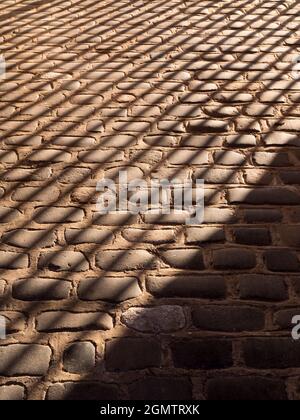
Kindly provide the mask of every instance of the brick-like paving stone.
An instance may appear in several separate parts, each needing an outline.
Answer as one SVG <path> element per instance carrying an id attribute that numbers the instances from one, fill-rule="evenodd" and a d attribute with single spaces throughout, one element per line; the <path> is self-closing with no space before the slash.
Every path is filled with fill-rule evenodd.
<path id="1" fill-rule="evenodd" d="M 295 1 L 229 0 L 110 1 L 74 0 L 66 1 L 2 0 L 0 11 L 0 43 L 7 70 L 0 77 L 0 271 L 0 314 L 7 323 L 7 337 L 0 340 L 0 399 L 202 399 L 300 399 L 298 370 L 300 366 L 299 343 L 291 339 L 292 317 L 300 313 L 300 240 L 300 136 L 300 73 L 295 66 L 300 54 L 300 28 L 299 7 Z M 99 197 L 97 182 L 105 177 L 117 179 L 119 171 L 126 170 L 129 179 L 174 178 L 205 179 L 205 212 L 202 226 L 186 226 L 187 212 L 171 214 L 98 214 L 96 204 Z"/>

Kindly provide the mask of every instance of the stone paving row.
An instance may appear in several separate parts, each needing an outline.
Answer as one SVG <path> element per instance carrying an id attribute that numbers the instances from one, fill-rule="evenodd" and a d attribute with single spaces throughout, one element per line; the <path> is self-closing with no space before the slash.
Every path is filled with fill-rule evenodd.
<path id="1" fill-rule="evenodd" d="M 275 399 L 300 400 L 300 342 L 291 338 L 293 315 L 300 315 L 299 301 L 300 295 L 300 71 L 295 64 L 300 60 L 300 13 L 298 1 L 226 0 L 167 0 L 99 0 L 2 0 L 0 7 L 0 52 L 6 61 L 6 72 L 0 80 L 0 288 L 1 314 L 7 321 L 7 337 L 0 341 L 0 399 Z M 117 181 L 120 170 L 127 171 L 128 179 L 205 179 L 205 211 L 203 224 L 192 226 L 185 224 L 186 212 L 171 215 L 139 214 L 98 214 L 96 205 L 99 195 L 96 182 L 106 177 Z"/>

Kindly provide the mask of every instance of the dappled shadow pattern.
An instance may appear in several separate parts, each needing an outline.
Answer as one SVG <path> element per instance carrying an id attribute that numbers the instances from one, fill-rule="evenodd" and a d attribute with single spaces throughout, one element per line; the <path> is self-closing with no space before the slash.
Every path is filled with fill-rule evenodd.
<path id="1" fill-rule="evenodd" d="M 1 220 L 0 277 L 1 313 L 7 318 L 8 336 L 0 345 L 0 399 L 299 399 L 299 343 L 291 339 L 291 320 L 299 309 L 299 182 L 299 118 L 300 84 L 294 67 L 299 53 L 299 1 L 259 1 L 127 1 L 7 1 L 0 8 L 2 52 L 6 60 L 7 73 L 0 83 L 1 181 Z M 205 179 L 205 217 L 202 226 L 186 226 L 186 214 L 98 215 L 96 184 L 103 176 L 117 180 L 119 170 L 127 170 L 130 178 Z"/>

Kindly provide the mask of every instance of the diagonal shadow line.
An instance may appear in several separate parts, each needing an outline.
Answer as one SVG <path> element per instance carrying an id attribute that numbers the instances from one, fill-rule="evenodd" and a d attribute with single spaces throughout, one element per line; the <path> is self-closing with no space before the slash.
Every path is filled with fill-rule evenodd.
<path id="1" fill-rule="evenodd" d="M 119 18 L 127 15 L 128 11 L 124 12 L 120 12 L 119 11 L 120 11 L 128 6 L 123 5 L 114 9 L 112 12 L 115 13 L 120 13 L 115 16 L 111 16 L 102 22 L 99 23 L 103 24 L 111 22 L 111 19 Z M 71 33 L 76 29 L 80 29 L 81 25 L 76 25 L 78 26 L 73 27 L 68 31 L 66 33 L 66 29 L 61 29 L 64 31 L 63 34 L 67 33 Z M 116 4 L 112 2 L 102 7 L 98 7 L 97 12 L 99 12 L 102 10 L 107 10 L 108 6 Z M 116 29 L 113 25 L 108 31 L 105 29 L 99 32 L 99 35 L 104 35 L 109 31 L 115 29 Z M 72 19 L 72 11 L 65 16 L 62 16 L 65 18 L 69 16 L 70 16 L 70 20 L 64 23 L 69 23 L 74 22 L 74 19 Z M 81 19 L 91 15 L 93 13 L 95 13 L 95 11 L 91 11 L 93 12 L 88 12 L 84 15 L 79 18 Z M 122 22 L 124 23 L 129 22 L 135 18 L 136 17 L 132 17 Z M 87 23 L 91 23 L 95 21 L 95 16 L 92 17 L 94 18 L 89 19 Z M 22 42 L 13 45 L 14 47 L 23 46 Z M 79 8 L 79 12 L 87 10 L 86 9 L 86 7 Z M 29 47 L 22 52 L 24 52 L 31 51 L 30 47 Z M 73 6 L 77 4 L 79 5 L 83 2 L 79 0 Z M 136 10 L 136 8 L 133 4 L 132 8 L 132 12 Z M 10 56 L 10 60 L 17 56 L 16 52 L 14 56 Z M 100 3 L 95 1 L 92 5 L 97 5 Z M 50 50 L 54 48 L 52 47 L 47 50 L 45 50 L 45 52 L 49 52 Z M 43 33 L 47 34 L 49 33 L 46 29 Z M 58 4 L 61 4 L 61 0 L 57 0 Z M 45 42 L 49 41 L 53 38 L 49 38 L 48 40 L 45 40 Z M 55 18 L 52 18 L 54 19 L 49 22 L 55 22 Z M 34 18 L 31 22 L 32 23 L 36 22 Z M 30 33 L 31 29 L 27 29 L 28 33 Z M 13 38 L 8 40 L 10 41 L 10 42 L 15 39 Z M 33 54 L 32 57 L 36 57 L 36 54 Z M 70 10 L 68 9 L 70 8 L 63 9 L 67 11 Z M 152 8 L 148 10 L 154 10 L 154 8 Z M 51 3 L 50 9 L 52 8 L 52 4 Z M 26 22 L 27 26 L 30 23 Z M 42 34 L 37 35 L 41 37 Z M 142 16 L 142 12 L 141 14 L 138 16 Z M 7 31 L 8 34 L 11 31 Z M 25 61 L 21 61 L 22 64 Z M 24 32 L 21 34 L 24 35 Z M 5 33 L 3 34 L 0 35 L 5 35 Z M 30 14 L 31 18 L 32 14 Z M 144 12 L 145 14 L 145 9 Z"/>
<path id="2" fill-rule="evenodd" d="M 20 1 L 16 1 L 12 4 L 5 4 L 4 7 L 0 7 L 0 12 L 4 10 L 6 11 L 8 9 L 18 7 L 22 2 L 23 4 L 23 0 L 18 0 Z M 43 1 L 44 0 L 40 0 L 35 3 L 39 3 Z"/>
<path id="3" fill-rule="evenodd" d="M 61 16 L 62 13 L 70 10 L 71 7 L 74 10 L 78 4 L 78 6 L 84 2 L 88 2 L 88 0 L 84 0 L 75 2 L 71 4 L 70 3 L 65 6 L 62 4 L 61 0 L 57 0 L 49 4 L 44 4 L 48 2 L 44 0 L 37 3 L 42 3 L 38 7 L 39 9 L 32 13 L 32 8 L 35 4 L 31 4 L 23 8 L 25 12 L 30 9 L 30 12 L 26 14 L 22 14 L 22 8 L 18 8 L 13 11 L 5 15 L 0 15 L 0 21 L 5 19 L 6 20 L 10 18 L 17 18 L 14 20 L 9 22 L 9 25 L 19 24 L 19 28 L 18 26 L 17 29 L 22 28 L 22 21 L 25 20 L 27 26 L 36 23 L 36 18 L 29 20 L 29 19 L 36 15 L 39 15 L 44 12 L 57 8 L 59 10 L 55 10 L 55 14 L 59 14 L 60 19 L 66 16 L 65 15 Z M 0 33 L 4 35 L 10 34 L 10 30 L 5 31 Z M 108 7 L 109 7 L 110 3 L 109 3 L 99 9 L 99 11 Z M 76 8 L 76 12 L 86 10 L 86 8 L 80 8 L 78 11 Z M 89 3 L 88 6 L 91 7 L 98 3 Z M 25 30 L 22 34 L 26 33 L 30 33 L 30 30 Z M 52 19 L 47 19 L 47 23 L 52 22 Z M 120 6 L 123 8 L 126 6 Z"/>
<path id="4" fill-rule="evenodd" d="M 253 79 L 252 78 L 251 83 L 253 83 Z M 250 83 L 250 82 L 249 81 L 249 83 Z"/>
<path id="5" fill-rule="evenodd" d="M 83 380 L 87 381 L 85 380 L 89 380 L 89 376 L 88 376 Z M 96 377 L 92 376 L 90 377 L 94 380 L 96 380 Z M 65 382 L 68 382 L 72 381 L 74 380 L 70 379 Z M 76 340 L 80 340 L 80 338 L 77 338 L 77 339 L 73 338 L 73 342 L 74 340 L 74 339 Z M 150 304 L 151 306 L 151 301 Z M 84 339 L 83 337 L 82 339 Z M 174 301 L 173 302 L 174 304 Z M 68 396 L 67 397 L 68 399 Z"/>
<path id="6" fill-rule="evenodd" d="M 26 4 L 25 6 L 21 7 L 16 4 L 9 6 L 7 5 L 0 9 L 0 20 L 10 20 L 8 25 L 18 25 L 17 28 L 22 28 L 23 21 L 25 20 L 27 25 L 32 25 L 30 24 L 36 23 L 36 18 L 29 20 L 29 19 L 36 15 L 40 15 L 42 12 L 46 12 L 49 10 L 53 10 L 58 13 L 71 8 L 72 4 L 68 2 L 64 5 L 58 0 L 52 2 L 52 3 L 43 0 L 41 1 L 25 1 Z M 8 34 L 10 30 L 8 30 L 2 34 Z M 11 8 L 15 9 L 12 11 L 7 11 Z M 79 3 L 74 3 L 73 5 L 74 7 Z M 24 1 L 20 1 L 19 4 L 24 2 Z"/>
<path id="7" fill-rule="evenodd" d="M 130 50 L 134 49 L 135 46 L 132 46 L 128 49 Z M 117 58 L 118 56 L 122 56 L 122 53 L 121 55 L 119 54 L 118 53 L 117 57 L 115 56 L 114 58 Z M 165 30 L 164 28 L 161 32 L 163 33 Z M 119 67 L 115 69 L 116 71 L 120 68 Z M 101 66 L 104 64 L 102 63 L 99 65 Z M 151 39 L 153 36 L 148 37 Z M 171 50 L 174 48 L 172 47 L 170 50 Z M 122 67 L 122 64 L 119 66 Z M 149 50 L 151 51 L 151 47 Z M 94 72 L 96 69 L 98 68 L 94 69 Z M 109 61 L 112 59 L 110 58 L 111 59 L 107 61 Z M 143 42 L 145 41 L 144 39 Z M 153 48 L 155 48 L 154 46 Z M 19 99 L 21 99 L 20 97 Z M 69 97 L 68 99 L 70 99 Z M 78 91 L 77 92 L 78 94 Z M 22 97 L 23 99 L 23 96 Z"/>
<path id="8" fill-rule="evenodd" d="M 137 16 L 133 16 L 129 18 L 127 18 L 124 22 L 120 22 L 123 24 L 127 24 L 131 21 L 133 21 L 133 25 L 132 28 L 135 28 L 137 24 L 135 21 L 137 17 L 141 16 L 141 18 L 145 14 L 145 10 L 142 10 L 140 14 Z M 122 31 L 110 36 L 109 38 L 104 39 L 105 43 L 106 43 L 113 40 L 121 35 L 126 35 L 128 30 L 128 28 L 126 28 L 122 30 Z M 117 27 L 113 26 L 112 27 L 99 32 L 98 35 L 104 35 Z M 138 36 L 135 34 L 126 39 L 126 42 L 129 42 L 135 39 Z M 95 35 L 91 34 L 86 40 L 87 43 L 90 39 L 91 41 Z M 111 18 L 107 18 L 104 22 L 101 22 L 101 24 L 111 22 Z M 147 10 L 147 12 L 156 10 L 156 6 L 153 7 Z M 159 18 L 162 14 L 158 13 L 154 15 L 154 18 Z M 151 22 L 148 27 L 155 27 L 156 23 Z M 95 17 L 94 16 L 87 22 L 91 23 L 94 22 Z M 168 12 L 173 10 L 174 8 L 174 4 L 173 6 L 168 8 L 167 10 Z M 146 19 L 142 18 L 138 24 L 146 22 Z M 127 14 L 125 13 L 120 13 L 120 14 L 115 17 L 118 17 L 124 16 Z M 203 7 L 198 9 L 202 11 L 206 10 L 206 7 Z M 83 16 L 88 16 L 94 12 L 89 12 Z M 142 35 L 145 31 L 141 31 L 137 35 Z M 50 47 L 46 52 L 51 50 L 54 47 Z M 79 28 L 82 26 L 80 25 L 76 25 L 78 26 L 74 28 Z M 25 63 L 25 61 L 21 61 L 19 64 Z M 35 66 L 34 66 L 28 70 L 31 70 L 35 68 Z M 83 55 L 87 52 L 84 52 L 80 55 Z M 95 5 L 99 3 L 95 1 Z M 48 42 L 51 38 L 49 40 L 45 40 L 45 42 Z M 37 56 L 33 53 L 33 57 Z M 71 30 L 71 31 L 74 30 L 73 26 Z M 212 0 L 210 4 L 213 4 Z M 11 60 L 14 57 L 10 57 Z M 196 4 L 196 1 L 195 3 L 192 4 Z M 220 11 L 222 8 L 221 6 Z M 89 49 L 93 49 L 93 46 L 92 48 Z M 135 8 L 132 9 L 135 10 Z M 172 28 L 172 26 L 169 27 Z M 118 8 L 117 11 L 119 10 Z M 165 20 L 164 18 L 163 21 Z"/>
<path id="9" fill-rule="evenodd" d="M 84 380 L 85 381 L 96 381 L 100 379 L 96 375 L 90 374 L 92 375 L 87 375 Z M 126 333 L 125 331 L 125 336 L 139 336 L 139 331 L 134 331 L 130 329 L 128 329 Z M 68 378 L 70 379 L 58 379 L 59 383 L 63 382 L 74 383 L 74 384 L 78 383 L 76 379 L 72 378 Z M 175 299 L 160 299 L 160 303 L 162 304 L 170 302 L 170 304 L 176 304 L 174 300 Z M 142 303 L 143 307 L 153 306 L 152 305 L 151 306 L 151 301 L 149 302 L 144 302 Z M 71 389 L 70 393 L 66 392 L 66 398 L 72 397 L 72 391 Z M 80 336 L 79 338 L 74 338 L 73 341 L 78 341 L 77 340 L 81 341 L 81 340 Z M 211 336 L 216 336 L 218 333 L 211 332 Z M 120 374 L 121 373 L 117 372 L 119 373 L 115 373 L 116 377 L 116 381 Z M 151 333 L 147 333 L 148 336 L 155 336 Z M 134 307 L 141 306 L 138 304 L 133 304 Z M 122 339 L 122 336 L 118 336 L 117 339 Z M 149 374 L 149 369 L 146 369 L 146 373 Z M 242 334 L 236 334 L 233 336 L 239 336 Z M 226 302 L 230 304 L 234 303 L 234 301 L 232 302 Z M 100 365 L 102 365 L 103 361 L 104 360 L 101 360 Z M 253 336 L 253 334 L 249 333 L 249 336 Z M 124 376 L 128 372 L 123 372 Z M 182 298 L 181 301 L 181 305 L 183 301 L 183 299 Z M 220 335 L 224 337 L 224 333 Z M 203 337 L 207 337 L 206 333 Z M 253 302 L 251 301 L 252 306 L 253 306 Z M 230 334 L 227 334 L 229 337 L 230 338 Z M 144 369 L 142 373 L 145 373 Z M 82 340 L 85 339 L 83 336 Z M 88 338 L 86 338 L 89 340 L 92 340 Z M 246 304 L 245 302 L 242 303 Z M 49 381 L 48 384 L 50 385 Z M 245 337 L 245 335 L 242 336 Z M 159 370 L 158 368 L 157 371 Z"/>
<path id="10" fill-rule="evenodd" d="M 32 80 L 31 81 L 32 83 Z M 26 95 L 25 94 L 25 96 L 26 96 Z"/>
<path id="11" fill-rule="evenodd" d="M 19 1 L 19 2 L 12 5 L 6 5 L 2 8 L 0 10 L 0 22 L 5 19 L 5 23 L 7 23 L 6 21 L 11 18 L 15 18 L 16 16 L 16 22 L 18 18 L 19 20 L 19 15 L 25 12 L 29 11 L 29 13 L 25 16 L 31 16 L 37 13 L 39 13 L 38 11 L 33 13 L 32 12 L 32 8 L 43 6 L 47 3 L 47 1 L 45 0 L 39 0 L 29 4 L 25 6 L 19 6 L 17 5 L 23 3 L 23 0 Z M 5 11 L 6 12 L 9 8 L 14 8 L 14 10 L 5 14 L 1 14 Z M 0 34 L 4 35 L 10 32 L 8 31 L 5 32 Z M 58 2 L 60 0 L 57 0 L 57 4 Z M 49 4 L 51 2 L 49 1 L 48 1 Z M 54 5 L 56 4 L 54 1 Z M 22 18 L 24 18 L 24 17 L 23 15 Z M 11 24 L 11 22 L 8 23 Z"/>

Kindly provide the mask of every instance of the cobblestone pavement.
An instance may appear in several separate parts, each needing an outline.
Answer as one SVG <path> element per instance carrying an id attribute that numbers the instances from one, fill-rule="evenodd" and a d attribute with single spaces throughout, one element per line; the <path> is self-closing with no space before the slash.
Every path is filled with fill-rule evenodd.
<path id="1" fill-rule="evenodd" d="M 6 73 L 0 80 L 0 185 L 1 207 L 0 283 L 1 315 L 6 318 L 7 338 L 0 341 L 0 399 L 192 399 L 300 399 L 300 342 L 291 339 L 293 315 L 300 315 L 300 254 L 300 153 L 300 74 L 296 65 L 300 52 L 300 24 L 299 1 L 225 0 L 221 1 L 181 0 L 96 0 L 2 0 L 0 7 L 0 51 L 6 61 Z M 96 182 L 104 177 L 115 178 L 120 170 L 127 170 L 130 178 L 203 178 L 205 182 L 205 215 L 203 225 L 185 225 L 183 215 L 111 214 L 102 217 L 96 210 Z"/>

